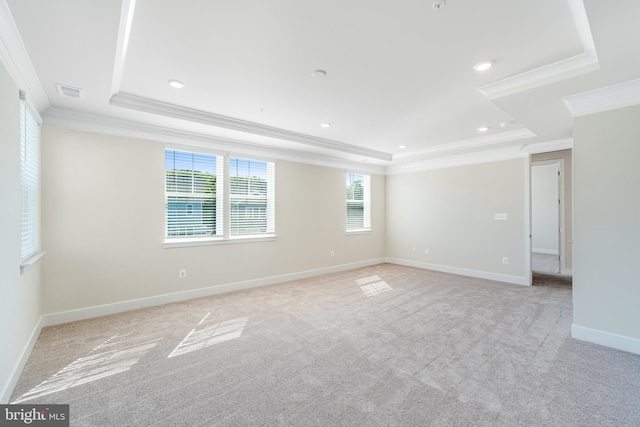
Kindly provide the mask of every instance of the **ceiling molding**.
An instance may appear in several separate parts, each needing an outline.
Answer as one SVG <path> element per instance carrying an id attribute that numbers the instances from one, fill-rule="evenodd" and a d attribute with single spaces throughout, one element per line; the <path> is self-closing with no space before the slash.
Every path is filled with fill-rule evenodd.
<path id="1" fill-rule="evenodd" d="M 357 169 L 366 172 L 376 174 L 384 174 L 384 166 L 347 160 L 329 156 L 294 150 L 277 148 L 226 138 L 144 124 L 71 110 L 56 108 L 50 108 L 43 117 L 45 125 L 86 132 L 130 138 L 142 139 L 229 152 L 248 155 L 268 157 L 321 166 L 337 168 Z"/>
<path id="2" fill-rule="evenodd" d="M 357 155 L 380 160 L 388 161 L 392 160 L 392 154 L 321 138 L 273 127 L 207 112 L 134 95 L 120 92 L 111 97 L 109 104 L 163 116 L 170 117 L 222 128 L 294 142 Z"/>
<path id="3" fill-rule="evenodd" d="M 432 159 L 428 159 L 412 162 L 393 164 L 386 167 L 385 171 L 387 175 L 392 175 L 439 169 L 500 161 L 526 157 L 530 154 L 523 151 L 519 146 L 493 150 L 489 150 L 477 152 L 443 157 Z"/>
<path id="4" fill-rule="evenodd" d="M 543 142 L 521 146 L 520 150 L 526 153 L 531 154 L 535 154 L 565 150 L 573 148 L 573 140 L 574 139 L 570 138 L 565 139 L 550 141 Z"/>
<path id="5" fill-rule="evenodd" d="M 490 99 L 494 99 L 514 94 L 586 73 L 598 70 L 600 65 L 583 0 L 568 0 L 569 7 L 573 18 L 574 24 L 584 52 L 578 55 L 522 73 L 479 87 L 477 90 Z"/>
<path id="6" fill-rule="evenodd" d="M 489 99 L 495 99 L 514 94 L 590 72 L 595 71 L 599 69 L 599 63 L 597 59 L 585 53 L 582 54 L 560 61 L 492 83 L 477 88 L 477 90 Z"/>
<path id="7" fill-rule="evenodd" d="M 27 98 L 35 110 L 40 114 L 50 107 L 49 101 L 37 75 L 11 13 L 5 0 L 0 0 L 0 60 L 4 65 L 11 76 L 21 90 L 25 91 Z"/>
<path id="8" fill-rule="evenodd" d="M 573 117 L 577 117 L 581 116 L 634 105 L 640 104 L 640 79 L 629 81 L 580 93 L 561 98 L 571 113 Z"/>
<path id="9" fill-rule="evenodd" d="M 530 144 L 522 144 L 498 149 L 481 151 L 428 159 L 424 159 L 402 163 L 395 163 L 387 166 L 385 170 L 386 174 L 390 175 L 461 166 L 484 163 L 507 160 L 525 157 L 531 154 L 558 151 L 573 148 L 573 139 L 563 139 L 561 140 L 549 141 Z"/>
<path id="10" fill-rule="evenodd" d="M 430 154 L 451 152 L 484 147 L 507 142 L 521 140 L 536 137 L 537 135 L 528 129 L 525 128 L 511 131 L 498 133 L 452 143 L 442 144 L 415 151 L 394 155 L 393 159 L 400 161 L 404 159 L 411 161 L 418 157 L 425 156 Z"/>
<path id="11" fill-rule="evenodd" d="M 122 3 L 120 21 L 118 29 L 118 36 L 115 54 L 113 75 L 112 76 L 111 95 L 118 93 L 120 91 L 126 58 L 130 37 L 134 14 L 135 14 L 136 0 L 123 0 Z"/>

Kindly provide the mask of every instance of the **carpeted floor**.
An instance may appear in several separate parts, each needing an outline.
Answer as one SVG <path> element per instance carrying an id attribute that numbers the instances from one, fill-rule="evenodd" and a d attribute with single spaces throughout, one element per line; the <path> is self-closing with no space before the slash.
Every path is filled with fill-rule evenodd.
<path id="1" fill-rule="evenodd" d="M 69 403 L 71 410 L 71 425 L 94 426 L 158 425 L 213 426 L 416 426 L 431 425 L 516 426 L 640 426 L 640 356 L 573 340 L 569 337 L 572 318 L 571 286 L 559 285 L 525 287 L 386 264 L 260 288 L 44 328 L 13 395 L 12 402 Z"/>

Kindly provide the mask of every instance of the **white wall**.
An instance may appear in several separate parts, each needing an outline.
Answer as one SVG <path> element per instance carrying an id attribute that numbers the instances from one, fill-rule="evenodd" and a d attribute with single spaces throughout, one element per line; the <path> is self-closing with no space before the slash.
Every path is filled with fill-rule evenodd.
<path id="1" fill-rule="evenodd" d="M 559 192 L 558 175 L 559 169 L 557 164 L 550 164 L 546 165 L 534 165 L 531 169 L 532 230 L 532 242 L 533 252 L 548 254 L 559 255 Z"/>
<path id="2" fill-rule="evenodd" d="M 44 314 L 81 310 L 67 315 L 53 316 L 55 322 L 129 308 L 136 305 L 115 305 L 103 311 L 85 308 L 208 288 L 208 293 L 288 279 L 300 272 L 318 273 L 382 260 L 384 256 L 385 177 L 372 175 L 372 234 L 345 235 L 345 170 L 277 160 L 276 169 L 276 241 L 163 249 L 164 225 L 164 143 L 79 132 L 45 126 L 43 130 L 43 178 L 44 244 L 47 254 L 44 264 Z M 187 268 L 187 279 L 178 279 L 178 269 Z M 139 303 L 144 305 L 166 301 L 150 299 Z M 181 296 L 185 298 L 199 295 L 192 292 Z"/>
<path id="3" fill-rule="evenodd" d="M 640 157 L 640 105 L 575 118 L 574 123 L 574 268 L 573 291 L 574 313 L 572 332 L 574 337 L 634 352 L 640 355 L 640 277 L 638 267 L 640 256 L 640 169 L 638 165 Z"/>
<path id="4" fill-rule="evenodd" d="M 528 241 L 525 188 L 528 184 L 529 168 L 528 158 L 387 176 L 387 227 L 386 250 L 387 256 L 405 264 L 529 285 L 525 255 L 525 248 Z M 507 213 L 508 221 L 495 221 L 495 213 Z M 508 257 L 508 264 L 503 264 L 502 257 Z"/>
<path id="5" fill-rule="evenodd" d="M 0 341 L 2 348 L 0 352 L 0 403 L 6 403 L 22 369 L 23 353 L 28 352 L 39 329 L 40 309 L 40 266 L 38 262 L 22 274 L 20 273 L 21 245 L 20 239 L 21 229 L 20 158 L 20 112 L 19 89 L 2 64 L 0 64 L 0 196 L 2 200 L 2 206 L 0 210 L 0 306 Z"/>

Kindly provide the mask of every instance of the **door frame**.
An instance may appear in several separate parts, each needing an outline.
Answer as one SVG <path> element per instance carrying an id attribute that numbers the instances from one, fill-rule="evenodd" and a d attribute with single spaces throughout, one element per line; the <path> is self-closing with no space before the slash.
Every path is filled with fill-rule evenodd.
<path id="1" fill-rule="evenodd" d="M 564 165 L 564 159 L 554 159 L 550 160 L 546 160 L 531 162 L 530 167 L 553 164 L 557 164 L 559 173 L 558 180 L 558 187 L 559 207 L 558 211 L 559 217 L 558 244 L 560 260 L 559 273 L 561 275 L 565 273 L 566 269 L 566 253 L 564 241 L 565 231 L 565 206 L 566 202 L 565 198 Z M 529 195 L 531 212 L 530 219 L 532 225 L 533 217 L 533 208 L 532 193 L 531 190 Z M 533 252 L 532 248 L 533 242 L 532 237 L 529 242 L 530 244 L 530 256 L 533 257 Z M 532 263 L 530 263 L 532 274 L 533 272 Z M 532 227 L 530 228 L 533 233 Z"/>

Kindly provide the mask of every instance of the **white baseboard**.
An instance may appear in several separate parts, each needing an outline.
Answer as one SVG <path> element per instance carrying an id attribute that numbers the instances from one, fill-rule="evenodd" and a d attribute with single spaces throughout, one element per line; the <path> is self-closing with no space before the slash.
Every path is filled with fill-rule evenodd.
<path id="1" fill-rule="evenodd" d="M 537 248 L 532 248 L 532 252 L 535 253 L 543 254 L 554 255 L 559 256 L 559 252 L 558 250 Z"/>
<path id="2" fill-rule="evenodd" d="M 41 316 L 35 326 L 29 338 L 22 351 L 6 384 L 5 383 L 0 394 L 0 404 L 8 404 L 14 389 L 25 366 L 36 342 L 44 325 L 43 321 L 44 321 L 43 317 Z"/>
<path id="3" fill-rule="evenodd" d="M 527 277 L 515 276 L 489 272 L 468 269 L 434 264 L 426 263 L 417 261 L 393 258 L 386 258 L 386 262 L 401 265 L 454 274 L 491 280 L 527 286 L 531 284 Z"/>
<path id="4" fill-rule="evenodd" d="M 384 258 L 369 260 L 329 267 L 246 281 L 226 284 L 191 290 L 108 304 L 61 312 L 44 315 L 43 326 L 49 326 L 97 317 L 143 308 L 230 292 L 240 290 L 264 286 L 326 274 L 374 265 L 385 262 Z"/>
<path id="5" fill-rule="evenodd" d="M 571 330 L 571 334 L 572 338 L 612 348 L 640 355 L 640 340 L 638 339 L 602 331 L 576 325 L 572 323 Z"/>

